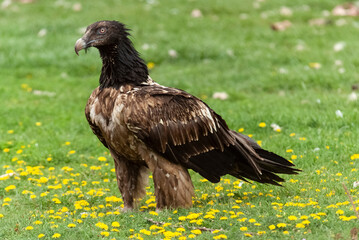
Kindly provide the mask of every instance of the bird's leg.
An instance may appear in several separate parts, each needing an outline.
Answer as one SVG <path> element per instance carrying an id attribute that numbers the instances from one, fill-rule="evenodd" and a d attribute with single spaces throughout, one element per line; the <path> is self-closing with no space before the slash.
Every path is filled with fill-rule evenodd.
<path id="1" fill-rule="evenodd" d="M 159 158 L 153 170 L 153 176 L 155 192 L 156 199 L 157 205 L 157 210 L 165 208 L 178 208 L 180 207 L 187 208 L 192 206 L 192 198 L 194 195 L 194 188 L 189 174 L 187 169 L 180 165 L 174 164 L 162 158 Z"/>
<path id="2" fill-rule="evenodd" d="M 124 205 L 123 211 L 131 211 L 135 206 L 135 200 L 136 200 L 145 196 L 145 188 L 148 183 L 148 168 L 144 166 L 134 163 L 116 155 L 111 152 L 114 159 L 118 187 L 121 193 L 123 199 Z"/>

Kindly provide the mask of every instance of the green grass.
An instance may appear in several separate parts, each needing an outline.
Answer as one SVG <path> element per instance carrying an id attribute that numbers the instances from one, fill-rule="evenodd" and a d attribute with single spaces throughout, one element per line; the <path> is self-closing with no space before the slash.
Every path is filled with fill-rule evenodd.
<path id="1" fill-rule="evenodd" d="M 355 203 L 359 204 L 359 193 L 352 183 L 358 180 L 358 142 L 359 138 L 358 101 L 348 101 L 352 85 L 359 83 L 358 65 L 359 61 L 358 18 L 323 16 L 323 11 L 331 11 L 339 1 L 323 1 L 295 0 L 285 3 L 293 10 L 293 15 L 288 17 L 278 14 L 283 1 L 275 0 L 260 2 L 260 8 L 254 8 L 252 0 L 143 1 L 82 1 L 82 11 L 72 11 L 73 1 L 36 1 L 30 4 L 13 3 L 6 9 L 1 9 L 0 72 L 0 136 L 0 175 L 14 171 L 18 175 L 0 180 L 0 239 L 37 239 L 39 234 L 44 234 L 44 239 L 52 239 L 55 233 L 61 234 L 60 239 L 125 239 L 131 237 L 137 239 L 163 239 L 170 236 L 203 239 L 226 237 L 230 239 L 245 239 L 251 237 L 258 239 L 350 239 L 350 230 L 359 224 L 342 184 L 348 187 Z M 121 213 L 118 208 L 122 203 L 115 179 L 112 160 L 108 152 L 91 132 L 84 115 L 84 108 L 88 97 L 97 85 L 101 64 L 98 52 L 93 49 L 77 58 L 74 52 L 74 43 L 81 36 L 80 29 L 95 21 L 104 19 L 123 21 L 132 29 L 133 41 L 145 60 L 156 64 L 151 71 L 152 78 L 161 84 L 183 89 L 203 99 L 224 118 L 232 129 L 244 128 L 244 134 L 252 134 L 254 139 L 262 142 L 262 146 L 293 161 L 304 172 L 295 176 L 283 176 L 287 181 L 282 188 L 266 185 L 244 183 L 240 188 L 236 179 L 227 176 L 217 185 L 206 182 L 196 173 L 191 173 L 197 191 L 193 208 L 163 211 L 156 215 L 152 182 L 148 189 L 147 197 L 140 202 L 138 210 L 131 213 Z M 289 19 L 293 25 L 284 32 L 271 31 L 270 23 Z M 310 26 L 308 21 L 316 18 L 327 18 L 331 24 L 321 26 Z M 228 100 L 222 101 L 211 97 L 213 92 L 224 91 L 229 94 Z M 343 51 L 335 52 L 332 48 L 336 42 L 346 42 Z M 191 11 L 196 8 L 202 11 L 202 18 L 191 18 Z M 270 126 L 273 122 L 282 127 L 282 132 L 274 132 Z M 168 56 L 169 49 L 177 50 L 178 58 L 174 59 Z M 53 93 L 55 96 L 35 95 L 36 90 Z M 321 69 L 311 68 L 309 63 L 321 63 Z M 47 29 L 45 37 L 37 36 L 40 29 Z M 220 230 L 212 232 L 198 230 L 203 227 Z M 335 116 L 336 109 L 343 113 L 343 118 Z M 79 206 L 79 200 L 85 200 L 89 205 Z M 118 222 L 121 227 L 111 227 L 112 222 Z M 304 50 L 298 52 L 297 45 L 304 45 Z M 335 66 L 335 60 L 341 60 L 342 66 Z M 337 22 L 345 20 L 346 25 L 338 26 Z M 151 46 L 148 50 L 141 49 L 144 44 Z M 264 121 L 267 126 L 262 128 L 257 125 Z M 72 229 L 67 225 L 71 223 L 77 224 Z M 340 68 L 346 69 L 344 73 L 339 72 Z M 101 156 L 107 161 L 98 161 Z"/>

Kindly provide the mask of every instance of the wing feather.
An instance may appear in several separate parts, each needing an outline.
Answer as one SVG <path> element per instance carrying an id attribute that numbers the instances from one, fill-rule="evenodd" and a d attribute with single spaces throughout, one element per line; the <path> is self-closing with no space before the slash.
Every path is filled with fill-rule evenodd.
<path id="1" fill-rule="evenodd" d="M 199 99 L 181 90 L 154 85 L 156 86 L 146 86 L 133 93 L 132 101 L 128 101 L 127 112 L 127 123 L 130 129 L 135 128 L 139 130 L 134 134 L 154 150 L 161 153 L 170 161 L 183 164 L 189 162 L 192 157 L 216 149 L 222 151 L 227 146 L 234 143 L 235 139 L 232 135 L 228 133 L 228 128 L 226 124 L 219 115 L 218 115 Z M 136 99 L 141 99 L 141 103 L 139 103 Z"/>

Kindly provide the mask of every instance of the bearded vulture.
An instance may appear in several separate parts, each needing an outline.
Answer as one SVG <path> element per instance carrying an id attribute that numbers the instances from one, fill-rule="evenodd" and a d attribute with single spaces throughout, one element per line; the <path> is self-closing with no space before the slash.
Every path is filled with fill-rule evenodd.
<path id="1" fill-rule="evenodd" d="M 199 99 L 182 90 L 163 86 L 153 81 L 149 75 L 147 66 L 134 47 L 129 37 L 129 30 L 122 23 L 115 21 L 99 21 L 88 26 L 84 35 L 76 41 L 75 48 L 76 55 L 80 50 L 94 47 L 98 49 L 103 63 L 99 83 L 99 87 L 94 90 L 87 103 L 85 111 L 86 117 L 93 132 L 110 152 L 114 160 L 118 187 L 122 195 L 124 204 L 124 211 L 134 209 L 136 201 L 144 196 L 150 170 L 153 176 L 157 209 L 170 208 L 191 207 L 194 194 L 194 189 L 188 169 L 192 169 L 213 183 L 219 182 L 221 177 L 228 174 L 243 180 L 250 180 L 277 185 L 285 180 L 275 174 L 296 174 L 299 170 L 294 168 L 292 163 L 274 153 L 264 150 L 251 138 L 229 129 L 225 121 L 205 103 Z"/>

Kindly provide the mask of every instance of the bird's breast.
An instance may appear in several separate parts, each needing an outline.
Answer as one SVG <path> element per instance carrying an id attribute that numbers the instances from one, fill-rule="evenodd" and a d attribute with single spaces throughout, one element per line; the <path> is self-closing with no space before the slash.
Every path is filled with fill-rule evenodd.
<path id="1" fill-rule="evenodd" d="M 128 91 L 132 89 L 106 89 L 100 90 L 96 89 L 89 99 L 86 109 L 86 114 L 88 117 L 90 125 L 94 125 L 100 129 L 103 139 L 105 139 L 107 146 L 119 154 L 120 154 L 129 159 L 135 160 L 139 160 L 137 148 L 139 141 L 128 128 L 125 122 L 127 112 L 126 111 L 126 106 L 130 93 Z"/>

